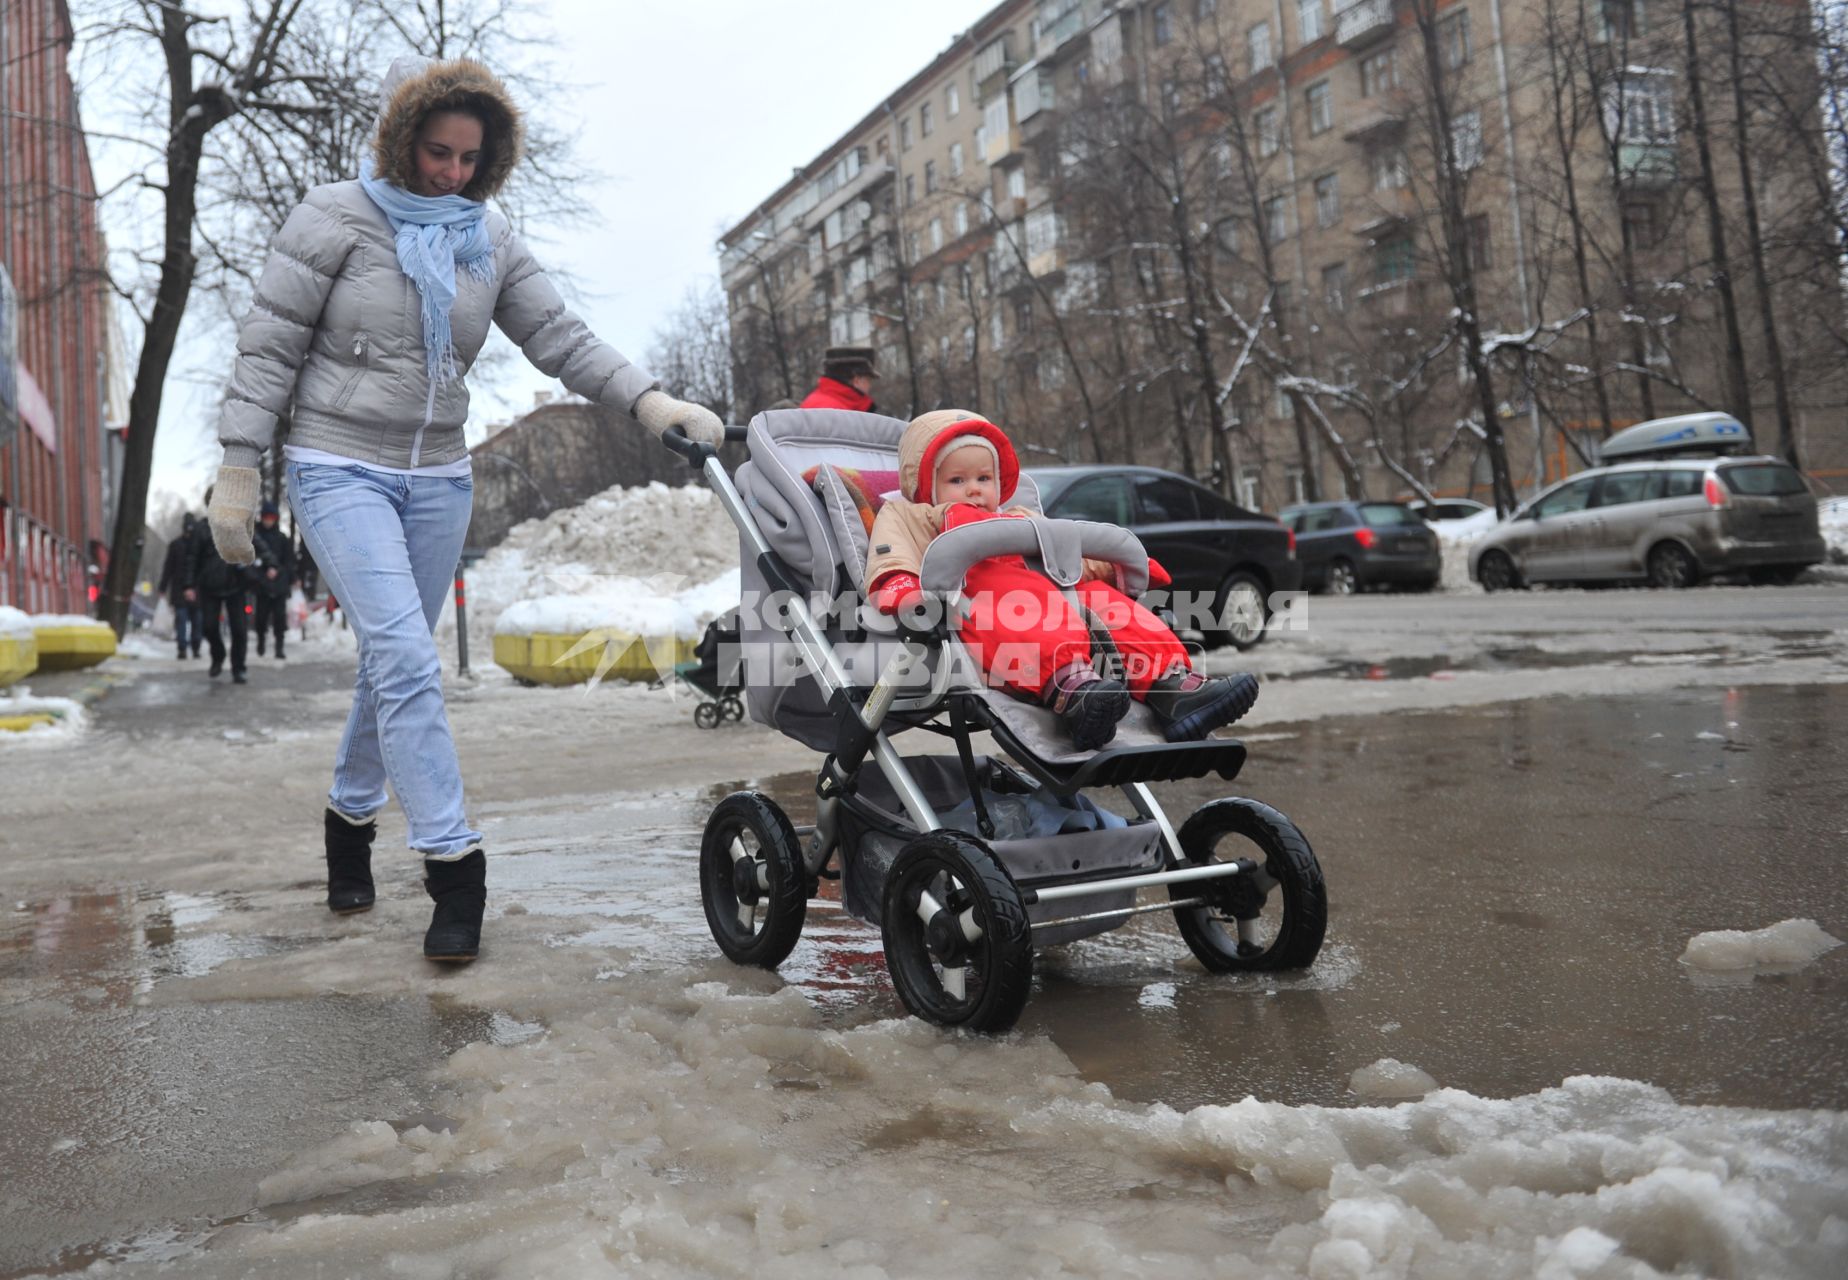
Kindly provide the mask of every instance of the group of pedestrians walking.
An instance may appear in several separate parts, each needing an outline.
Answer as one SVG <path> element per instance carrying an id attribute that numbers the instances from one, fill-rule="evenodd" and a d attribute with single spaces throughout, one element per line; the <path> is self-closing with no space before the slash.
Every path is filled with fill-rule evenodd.
<path id="1" fill-rule="evenodd" d="M 173 610 L 177 658 L 200 658 L 202 647 L 209 647 L 212 679 L 222 675 L 228 656 L 233 682 L 245 684 L 250 633 L 254 628 L 256 652 L 261 657 L 272 645 L 275 657 L 284 660 L 289 594 L 298 580 L 307 586 L 310 574 L 298 571 L 293 537 L 281 529 L 278 506 L 265 501 L 252 534 L 254 557 L 250 563 L 231 564 L 218 552 L 206 521 L 188 512 L 183 518 L 181 533 L 168 546 L 158 587 Z M 303 556 L 303 570 L 312 563 Z"/>

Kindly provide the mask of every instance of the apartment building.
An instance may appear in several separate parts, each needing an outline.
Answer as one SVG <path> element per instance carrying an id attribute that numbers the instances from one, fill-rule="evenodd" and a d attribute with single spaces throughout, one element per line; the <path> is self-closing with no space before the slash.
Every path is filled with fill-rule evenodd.
<path id="1" fill-rule="evenodd" d="M 96 192 L 67 61 L 73 35 L 65 0 L 21 0 L 0 8 L 0 318 L 0 603 L 36 612 L 89 612 L 94 588 L 106 563 L 125 399 L 119 394 L 120 358 L 112 359 L 112 296 L 106 277 L 104 244 L 96 216 Z"/>
<path id="2" fill-rule="evenodd" d="M 951 403 L 996 415 L 1043 461 L 1145 460 L 1182 468 L 1261 508 L 1356 487 L 1378 496 L 1421 486 L 1482 496 L 1490 467 L 1480 422 L 1492 412 L 1515 485 L 1527 489 L 1581 466 L 1609 426 L 1728 401 L 1722 324 L 1688 134 L 1678 9 L 1652 0 L 1553 6 L 1499 0 L 1014 0 L 997 6 L 721 238 L 742 402 L 753 408 L 802 391 L 829 343 L 870 342 L 882 351 L 881 406 L 899 415 Z M 1803 307 L 1841 307 L 1839 282 L 1779 296 L 1795 430 L 1811 469 L 1848 475 L 1848 422 L 1837 351 L 1800 321 Z M 1741 325 L 1750 380 L 1744 396 L 1768 448 L 1774 413 L 1758 327 Z M 1735 224 L 1741 183 L 1728 171 L 1714 177 L 1727 225 Z"/>

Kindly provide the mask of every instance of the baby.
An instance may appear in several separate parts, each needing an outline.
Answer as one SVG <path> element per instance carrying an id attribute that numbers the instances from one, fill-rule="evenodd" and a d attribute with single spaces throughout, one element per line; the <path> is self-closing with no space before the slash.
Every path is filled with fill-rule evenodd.
<path id="1" fill-rule="evenodd" d="M 1170 741 L 1195 740 L 1242 717 L 1255 702 L 1259 686 L 1254 676 L 1204 677 L 1192 670 L 1188 653 L 1168 626 L 1116 588 L 1116 566 L 1088 559 L 1075 595 L 1101 621 L 1122 658 L 1126 679 L 1099 674 L 1091 660 L 1092 640 L 1083 615 L 1048 577 L 1029 568 L 1018 554 L 980 560 L 966 575 L 964 589 L 972 610 L 958 634 L 991 684 L 1050 707 L 1061 719 L 1078 750 L 1093 750 L 1109 743 L 1133 699 L 1149 706 Z M 900 441 L 900 500 L 887 501 L 874 521 L 866 580 L 875 608 L 894 615 L 921 597 L 919 572 L 926 548 L 939 533 L 971 522 L 1026 513 L 1024 508 L 1002 509 L 1014 495 L 1020 471 L 1015 451 L 1001 428 L 968 411 L 938 410 L 912 420 Z M 1151 558 L 1150 585 L 1168 585 L 1169 575 Z"/>

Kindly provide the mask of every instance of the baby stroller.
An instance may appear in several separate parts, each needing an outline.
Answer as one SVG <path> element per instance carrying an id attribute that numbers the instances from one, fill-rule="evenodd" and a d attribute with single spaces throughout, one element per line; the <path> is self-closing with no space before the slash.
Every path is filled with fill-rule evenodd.
<path id="1" fill-rule="evenodd" d="M 700 874 L 704 909 L 717 946 L 734 962 L 775 968 L 794 948 L 821 880 L 839 878 L 844 909 L 879 927 L 894 988 L 910 1013 L 937 1024 L 995 1033 L 1014 1026 L 1030 994 L 1034 949 L 1105 932 L 1144 912 L 1171 910 L 1184 941 L 1208 970 L 1225 973 L 1306 968 L 1317 956 L 1326 930 L 1324 879 L 1308 842 L 1284 814 L 1252 799 L 1219 798 L 1173 826 L 1148 784 L 1240 772 L 1247 749 L 1232 738 L 1168 744 L 1145 708 L 1136 703 L 1105 750 L 1076 752 L 1050 712 L 987 686 L 954 631 L 964 571 L 989 556 L 1019 554 L 1063 588 L 1076 583 L 1086 556 L 1120 565 L 1131 596 L 1147 588 L 1147 556 L 1134 535 L 1114 525 L 1040 518 L 975 522 L 937 536 L 919 574 L 927 602 L 944 606 L 938 618 L 887 619 L 862 601 L 868 537 L 862 476 L 895 471 L 902 420 L 838 410 L 769 411 L 726 433 L 750 446 L 734 482 L 707 447 L 670 432 L 663 440 L 701 471 L 741 533 L 740 647 L 750 716 L 823 753 L 814 823 L 797 826 L 764 792 L 734 792 L 712 810 L 701 841 Z M 947 738 L 955 753 L 901 755 L 892 741 L 901 731 Z M 1119 818 L 1083 793 L 1115 788 L 1135 814 Z M 971 736 L 986 730 L 1007 760 L 976 755 Z M 1024 475 L 1014 503 L 1038 508 L 1037 491 Z M 1138 905 L 1138 890 L 1165 887 L 1168 902 Z"/>
<path id="2" fill-rule="evenodd" d="M 673 676 L 701 698 L 692 712 L 695 725 L 703 730 L 717 728 L 726 720 L 743 720 L 745 712 L 739 693 L 742 687 L 737 656 L 738 636 L 737 613 L 733 612 L 712 620 L 694 650 L 694 660 L 674 665 Z"/>

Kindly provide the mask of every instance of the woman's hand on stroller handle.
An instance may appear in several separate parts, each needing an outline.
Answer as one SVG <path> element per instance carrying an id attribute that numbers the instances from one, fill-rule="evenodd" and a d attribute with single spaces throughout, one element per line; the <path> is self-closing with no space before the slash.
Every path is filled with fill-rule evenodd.
<path id="1" fill-rule="evenodd" d="M 661 432 L 658 437 L 663 444 L 689 462 L 696 470 L 703 466 L 705 459 L 716 452 L 715 446 L 705 441 L 690 439 L 679 425 L 672 425 Z M 741 425 L 724 424 L 722 428 L 722 440 L 727 443 L 742 442 L 748 437 L 748 427 Z"/>

